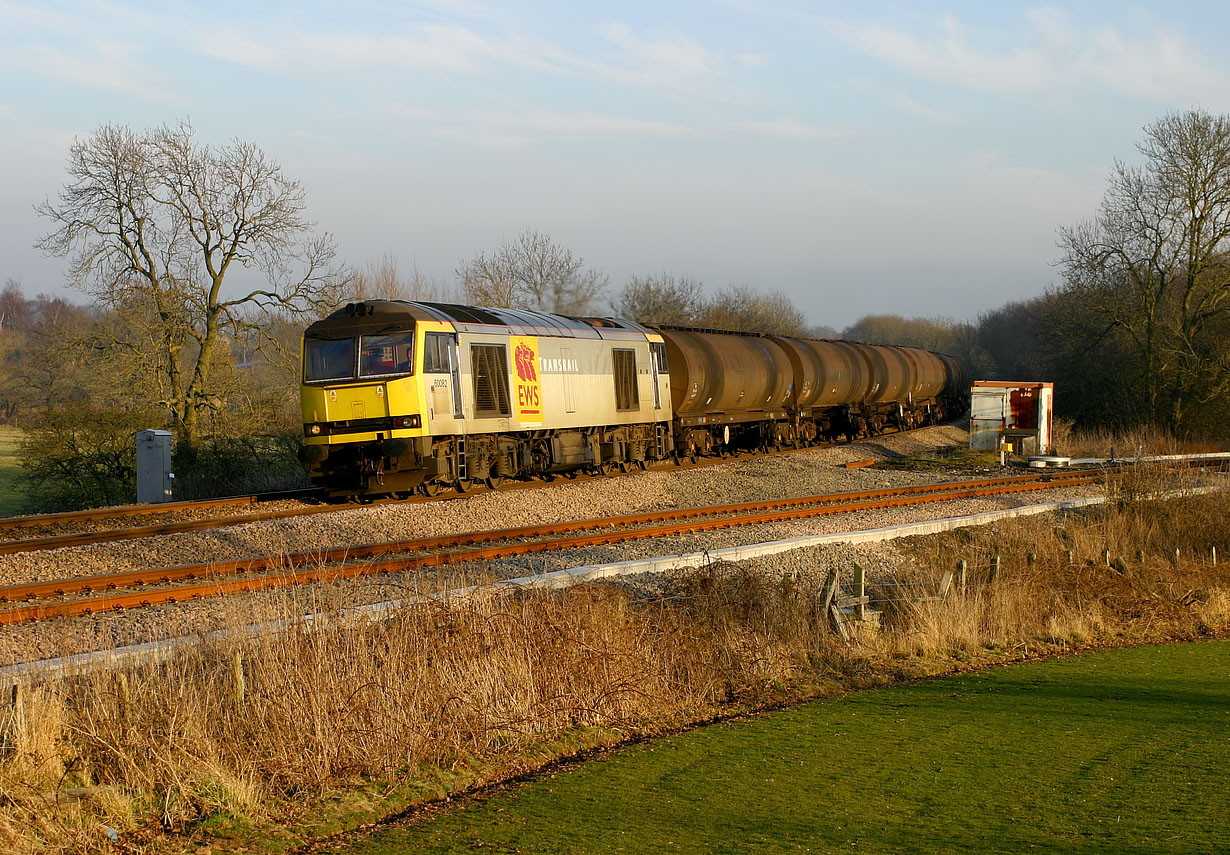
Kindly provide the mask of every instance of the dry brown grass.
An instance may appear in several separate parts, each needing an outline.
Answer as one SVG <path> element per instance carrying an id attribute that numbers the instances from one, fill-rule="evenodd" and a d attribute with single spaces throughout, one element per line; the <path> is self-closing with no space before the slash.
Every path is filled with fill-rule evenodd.
<path id="1" fill-rule="evenodd" d="M 1199 439 L 1178 437 L 1163 429 L 1150 426 L 1114 431 L 1106 429 L 1093 429 L 1077 430 L 1069 420 L 1054 420 L 1052 443 L 1058 453 L 1073 457 L 1110 457 L 1113 448 L 1115 456 L 1122 457 L 1194 453 L 1203 453 L 1227 450 L 1225 443 L 1211 442 Z"/>
<path id="2" fill-rule="evenodd" d="M 217 821 L 292 822 L 330 794 L 372 781 L 389 788 L 420 783 L 422 793 L 497 780 L 540 765 L 570 746 L 605 744 L 734 711 L 809 696 L 833 686 L 853 686 L 949 669 L 962 662 L 1003 661 L 1032 651 L 1223 632 L 1230 626 L 1230 572 L 1203 559 L 1209 547 L 1230 541 L 1230 498 L 1213 496 L 1156 502 L 1128 499 L 1095 512 L 1028 520 L 914 540 L 892 586 L 879 594 L 885 630 L 840 641 L 815 607 L 820 580 L 719 565 L 680 575 L 654 594 L 615 585 L 588 585 L 553 593 L 488 594 L 403 608 L 381 620 L 347 611 L 342 591 L 320 589 L 268 598 L 269 615 L 327 614 L 290 630 L 185 652 L 168 661 L 41 684 L 25 692 L 20 718 L 0 705 L 0 834 L 17 851 L 115 851 L 104 830 L 113 827 L 129 842 L 154 833 L 208 832 Z M 935 599 L 938 580 L 961 557 L 970 565 L 966 591 Z M 1000 555 L 999 577 L 989 585 L 989 556 Z M 238 627 L 255 617 L 247 610 L 234 618 Z"/>

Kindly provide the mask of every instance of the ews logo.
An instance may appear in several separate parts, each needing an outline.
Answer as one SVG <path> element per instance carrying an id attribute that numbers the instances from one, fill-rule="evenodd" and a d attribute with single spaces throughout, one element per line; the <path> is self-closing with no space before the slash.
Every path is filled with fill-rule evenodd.
<path id="1" fill-rule="evenodd" d="M 516 380 L 515 385 L 516 419 L 523 422 L 542 422 L 542 400 L 539 371 L 539 356 L 537 339 L 533 337 L 512 337 L 510 344 L 513 349 Z"/>

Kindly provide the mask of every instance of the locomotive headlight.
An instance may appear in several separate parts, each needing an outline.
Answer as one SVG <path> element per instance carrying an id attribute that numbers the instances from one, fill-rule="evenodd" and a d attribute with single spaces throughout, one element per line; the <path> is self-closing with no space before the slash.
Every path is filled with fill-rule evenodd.
<path id="1" fill-rule="evenodd" d="M 320 424 L 310 424 L 307 429 L 307 433 L 312 436 L 316 436 L 321 434 L 322 428 Z"/>

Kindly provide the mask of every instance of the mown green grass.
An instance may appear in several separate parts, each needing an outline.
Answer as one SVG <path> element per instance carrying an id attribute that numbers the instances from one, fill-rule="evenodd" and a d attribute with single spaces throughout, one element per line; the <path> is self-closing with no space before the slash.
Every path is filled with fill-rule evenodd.
<path id="1" fill-rule="evenodd" d="M 0 427 L 0 517 L 12 516 L 28 510 L 28 503 L 19 481 L 21 471 L 17 448 L 22 436 L 21 430 L 13 427 Z"/>
<path id="2" fill-rule="evenodd" d="M 912 853 L 993 852 L 1163 853 L 1228 851 L 1230 840 L 1230 641 L 1142 647 L 989 671 L 811 703 L 798 708 L 646 743 L 470 803 L 434 819 L 395 827 L 354 845 L 350 855 L 385 853 L 812 852 Z"/>

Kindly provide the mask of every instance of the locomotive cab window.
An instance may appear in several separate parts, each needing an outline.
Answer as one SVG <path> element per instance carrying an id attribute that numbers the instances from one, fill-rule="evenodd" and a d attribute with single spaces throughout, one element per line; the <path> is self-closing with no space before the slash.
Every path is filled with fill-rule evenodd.
<path id="1" fill-rule="evenodd" d="M 360 340 L 359 377 L 366 377 L 412 373 L 414 332 L 411 330 L 379 335 L 363 335 Z"/>
<path id="2" fill-rule="evenodd" d="M 356 343 L 354 338 L 333 339 L 317 338 L 306 338 L 304 346 L 303 378 L 305 382 L 315 382 L 333 380 L 349 379 L 353 377 L 355 364 L 355 347 Z"/>

